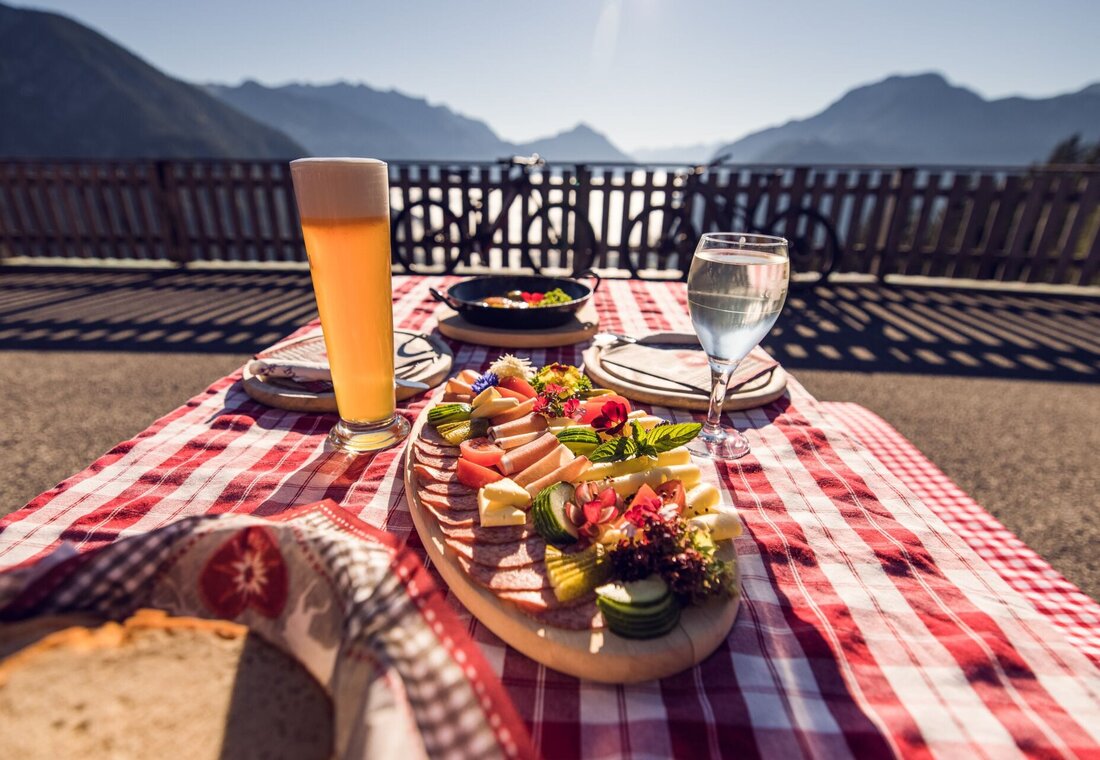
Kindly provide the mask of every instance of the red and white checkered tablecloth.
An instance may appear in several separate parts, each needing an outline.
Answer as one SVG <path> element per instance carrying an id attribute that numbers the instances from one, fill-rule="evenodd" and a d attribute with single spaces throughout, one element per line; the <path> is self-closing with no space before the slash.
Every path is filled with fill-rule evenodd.
<path id="1" fill-rule="evenodd" d="M 550 671 L 512 650 L 470 618 L 468 629 L 505 685 L 536 746 L 548 757 L 785 756 L 1100 756 L 1100 671 L 1094 662 L 1096 607 L 974 505 L 954 497 L 938 503 L 950 485 L 897 435 L 856 408 L 820 404 L 793 381 L 788 396 L 766 407 L 730 416 L 752 442 L 752 455 L 707 472 L 739 507 L 747 531 L 737 542 L 744 594 L 740 614 L 726 642 L 700 666 L 659 682 L 617 687 L 582 681 Z M 334 418 L 268 409 L 248 399 L 231 375 L 0 523 L 0 568 L 26 564 L 66 542 L 81 551 L 191 515 L 239 513 L 274 516 L 295 505 L 331 498 L 366 521 L 418 546 L 399 477 L 402 448 L 352 459 L 323 452 L 323 439 Z M 690 329 L 682 284 L 606 280 L 596 300 L 604 329 L 630 334 Z M 397 277 L 394 286 L 396 324 L 407 329 L 431 330 L 436 307 L 426 289 L 441 278 Z M 455 342 L 456 369 L 487 366 L 497 352 Z M 535 363 L 580 361 L 578 347 L 531 351 Z M 413 419 L 427 403 L 421 398 L 401 407 Z M 689 413 L 657 410 L 682 421 Z"/>

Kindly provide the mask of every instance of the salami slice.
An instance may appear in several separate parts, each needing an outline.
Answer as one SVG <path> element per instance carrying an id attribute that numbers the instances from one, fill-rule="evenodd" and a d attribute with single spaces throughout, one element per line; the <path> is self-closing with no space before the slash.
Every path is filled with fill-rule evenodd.
<path id="1" fill-rule="evenodd" d="M 458 458 L 457 449 L 453 455 L 448 453 L 444 454 L 431 453 L 415 447 L 412 452 L 413 463 L 424 465 L 441 470 L 455 469 Z"/>
<path id="2" fill-rule="evenodd" d="M 434 446 L 455 449 L 457 448 L 444 439 L 433 426 L 426 424 L 422 426 L 419 440 L 423 441 Z"/>
<path id="3" fill-rule="evenodd" d="M 544 612 L 552 608 L 562 607 L 561 603 L 557 600 L 552 589 L 548 586 L 541 589 L 503 590 L 496 592 L 497 597 L 504 601 L 512 602 L 522 610 L 530 614 Z"/>
<path id="4" fill-rule="evenodd" d="M 436 509 L 454 514 L 463 513 L 476 514 L 478 510 L 476 494 L 470 493 L 449 496 L 431 493 L 422 489 L 417 493 L 423 503 L 429 504 Z"/>
<path id="5" fill-rule="evenodd" d="M 503 544 L 513 544 L 527 540 L 532 534 L 532 529 L 527 525 L 484 528 L 479 525 L 471 517 L 471 523 L 467 525 L 445 524 L 440 520 L 440 527 L 448 539 L 448 543 L 455 542 L 456 553 L 463 554 L 469 558 L 476 559 L 476 555 L 483 553 L 485 547 Z"/>
<path id="6" fill-rule="evenodd" d="M 493 591 L 536 591 L 550 588 L 544 563 L 517 568 L 499 569 L 472 562 L 464 557 L 457 555 L 456 560 L 474 582 Z"/>
<path id="7" fill-rule="evenodd" d="M 458 483 L 441 483 L 425 481 L 422 477 L 419 481 L 419 493 L 424 494 L 428 494 L 448 498 L 466 496 L 474 496 L 476 506 L 476 492 L 468 487 Z"/>
<path id="8" fill-rule="evenodd" d="M 417 453 L 424 453 L 433 456 L 449 456 L 458 458 L 460 449 L 449 444 L 443 445 L 437 445 L 423 438 L 418 438 L 413 445 Z"/>
<path id="9" fill-rule="evenodd" d="M 454 511 L 444 508 L 440 508 L 425 500 L 421 500 L 422 506 L 437 522 L 445 532 L 448 527 L 457 529 L 462 528 L 468 529 L 477 526 L 477 516 L 475 511 Z"/>
<path id="10" fill-rule="evenodd" d="M 492 568 L 508 569 L 536 565 L 544 566 L 544 562 L 546 543 L 539 535 L 527 535 L 524 539 L 505 543 L 483 543 L 469 544 L 447 541 L 455 553 L 474 563 Z M 489 528 L 481 530 L 488 532 L 495 530 L 505 530 L 505 528 Z"/>
<path id="11" fill-rule="evenodd" d="M 417 464 L 413 466 L 421 484 L 435 483 L 438 484 L 459 484 L 457 477 L 456 471 L 452 469 L 443 470 L 430 467 L 426 465 Z"/>

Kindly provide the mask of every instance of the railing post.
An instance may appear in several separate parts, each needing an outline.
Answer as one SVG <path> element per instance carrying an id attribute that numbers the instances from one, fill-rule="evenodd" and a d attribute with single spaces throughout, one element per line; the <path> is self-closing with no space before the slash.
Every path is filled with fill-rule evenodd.
<path id="1" fill-rule="evenodd" d="M 576 184 L 574 189 L 575 195 L 575 222 L 574 227 L 575 239 L 573 243 L 574 250 L 573 273 L 577 275 L 589 269 L 595 258 L 595 241 L 593 237 L 593 230 L 589 217 L 589 207 L 591 187 L 591 172 L 586 164 L 576 164 L 575 171 Z"/>
<path id="2" fill-rule="evenodd" d="M 161 228 L 168 259 L 184 268 L 190 260 L 190 249 L 184 243 L 184 227 L 175 180 L 170 161 L 157 160 L 154 167 L 155 185 L 154 190 L 159 223 Z"/>

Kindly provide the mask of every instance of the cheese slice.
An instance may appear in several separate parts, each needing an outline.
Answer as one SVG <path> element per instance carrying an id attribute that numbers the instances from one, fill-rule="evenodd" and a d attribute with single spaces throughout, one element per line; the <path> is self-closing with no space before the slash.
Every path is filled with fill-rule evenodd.
<path id="1" fill-rule="evenodd" d="M 679 447 L 669 451 L 658 453 L 656 465 L 661 466 L 691 464 L 691 455 L 686 447 Z"/>
<path id="2" fill-rule="evenodd" d="M 659 462 L 651 457 L 638 457 L 619 462 L 604 462 L 594 464 L 583 473 L 577 480 L 582 481 L 602 480 L 640 472 L 650 469 Z"/>
<path id="3" fill-rule="evenodd" d="M 643 485 L 647 484 L 654 487 L 670 480 L 680 480 L 686 489 L 698 483 L 701 478 L 701 472 L 698 466 L 690 464 L 653 467 L 649 470 L 611 478 L 609 483 L 619 495 L 624 496 L 634 494 Z"/>
<path id="4" fill-rule="evenodd" d="M 506 478 L 483 486 L 479 495 L 484 495 L 492 503 L 501 507 L 525 507 L 531 504 L 531 497 L 527 490 L 510 478 Z"/>
<path id="5" fill-rule="evenodd" d="M 492 417 L 519 406 L 520 402 L 517 399 L 509 397 L 503 397 L 499 396 L 475 406 L 470 418 L 487 418 Z M 495 391 L 495 387 L 488 389 Z"/>
<path id="6" fill-rule="evenodd" d="M 716 487 L 708 483 L 700 483 L 688 490 L 685 495 L 686 503 L 686 515 L 691 516 L 702 515 L 716 511 L 721 501 L 721 495 Z"/>
<path id="7" fill-rule="evenodd" d="M 632 424 L 644 430 L 649 430 L 666 421 L 661 418 L 651 415 L 644 415 L 630 420 Z"/>
<path id="8" fill-rule="evenodd" d="M 472 402 L 472 406 L 476 408 L 493 400 L 503 398 L 502 394 L 493 386 L 490 386 L 475 396 Z"/>
<path id="9" fill-rule="evenodd" d="M 708 530 L 713 540 L 717 541 L 734 538 L 740 536 L 742 532 L 742 527 L 740 519 L 735 513 L 727 511 L 719 511 L 691 518 L 689 522 L 693 525 Z"/>
<path id="10" fill-rule="evenodd" d="M 483 487 L 478 496 L 478 502 L 480 525 L 485 528 L 524 525 L 527 519 L 526 512 L 514 506 L 500 504 L 485 495 Z"/>

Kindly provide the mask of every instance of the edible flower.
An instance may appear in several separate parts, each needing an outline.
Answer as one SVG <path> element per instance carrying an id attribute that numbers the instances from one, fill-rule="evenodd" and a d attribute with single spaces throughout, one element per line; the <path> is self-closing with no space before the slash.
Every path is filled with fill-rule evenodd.
<path id="1" fill-rule="evenodd" d="M 472 384 L 471 388 L 475 396 L 490 387 L 499 385 L 499 377 L 490 370 L 477 378 Z"/>
<path id="2" fill-rule="evenodd" d="M 547 386 L 552 384 L 566 388 L 573 394 L 591 389 L 591 381 L 575 366 L 556 363 L 542 367 L 532 380 L 532 384 L 536 390 L 541 391 L 545 390 Z"/>
<path id="3" fill-rule="evenodd" d="M 604 403 L 598 416 L 593 419 L 591 425 L 597 431 L 612 436 L 620 435 L 628 420 L 628 409 L 623 403 L 611 400 Z"/>
<path id="4" fill-rule="evenodd" d="M 654 519 L 659 520 L 663 519 L 661 512 L 663 505 L 662 499 L 645 486 L 635 496 L 624 516 L 627 521 L 638 528 L 644 527 L 646 523 Z"/>
<path id="5" fill-rule="evenodd" d="M 529 378 L 533 371 L 529 360 L 509 354 L 502 355 L 490 365 L 489 371 L 500 379 L 504 379 L 508 377 L 519 377 L 525 379 Z"/>
<path id="6" fill-rule="evenodd" d="M 533 406 L 533 411 L 551 418 L 574 417 L 580 412 L 580 404 L 572 390 L 561 385 L 552 382 L 544 385 L 537 397 Z"/>

